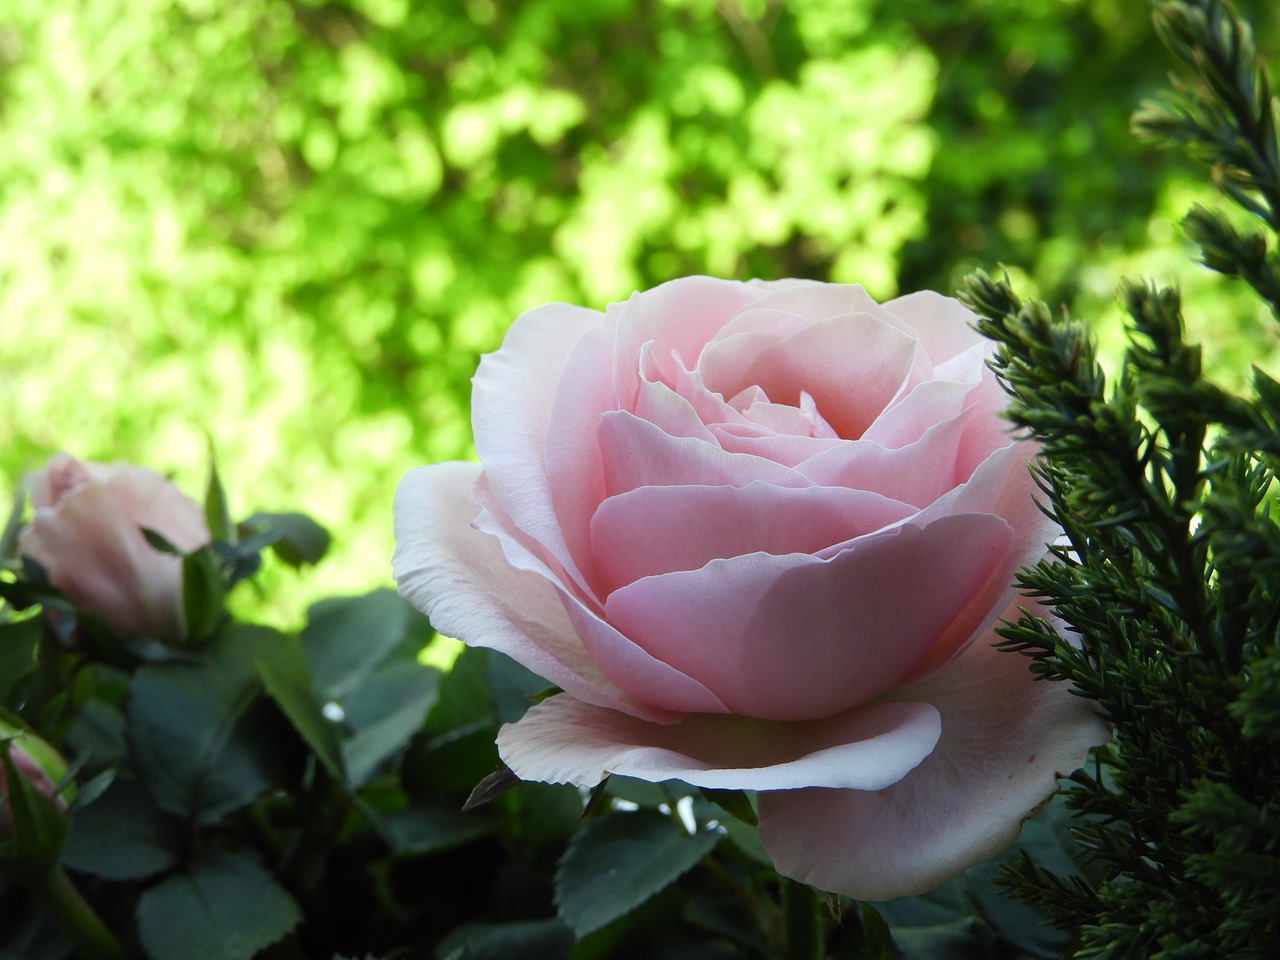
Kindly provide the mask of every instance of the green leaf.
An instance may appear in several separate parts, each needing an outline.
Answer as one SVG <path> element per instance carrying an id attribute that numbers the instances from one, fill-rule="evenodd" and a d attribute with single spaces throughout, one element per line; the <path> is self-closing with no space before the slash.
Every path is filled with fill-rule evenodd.
<path id="1" fill-rule="evenodd" d="M 899 955 L 894 945 L 893 937 L 887 924 L 872 904 L 864 902 L 861 905 L 861 920 L 863 933 L 868 947 L 875 960 L 898 960 Z"/>
<path id="2" fill-rule="evenodd" d="M 17 683 L 36 669 L 36 651 L 42 635 L 41 620 L 36 616 L 22 621 L 0 624 L 0 702 L 6 702 Z"/>
<path id="3" fill-rule="evenodd" d="M 347 781 L 339 727 L 324 715 L 322 707 L 314 691 L 308 665 L 300 641 L 295 637 L 281 635 L 276 643 L 264 646 L 254 659 L 254 665 L 268 693 L 332 776 L 340 782 Z"/>
<path id="4" fill-rule="evenodd" d="M 488 661 L 492 651 L 483 648 L 465 647 L 443 677 L 439 700 L 429 718 L 428 725 L 432 732 L 443 734 L 461 729 L 471 729 L 478 726 L 491 727 L 493 722 L 492 690 L 489 682 Z"/>
<path id="5" fill-rule="evenodd" d="M 720 841 L 722 834 L 710 831 L 689 835 L 665 816 L 651 811 L 642 810 L 628 813 L 614 813 L 591 822 L 572 838 L 557 870 L 555 900 L 561 916 L 580 938 L 599 929 L 655 896 L 700 861 Z"/>
<path id="6" fill-rule="evenodd" d="M 5 770 L 7 791 L 3 796 L 3 806 L 7 807 L 12 820 L 13 838 L 4 843 L 0 856 L 0 862 L 12 863 L 20 871 L 39 871 L 56 862 L 67 833 L 67 819 L 52 799 L 34 785 L 17 768 L 10 753 L 11 737 L 0 742 L 0 760 Z M 34 737 L 26 736 L 21 739 L 30 742 Z"/>
<path id="7" fill-rule="evenodd" d="M 522 921 L 484 925 L 468 924 L 459 927 L 440 942 L 435 954 L 436 960 L 557 960 L 568 957 L 573 943 L 573 935 L 559 919 L 551 918 L 539 921 Z"/>
<path id="8" fill-rule="evenodd" d="M 522 782 L 504 763 L 500 768 L 487 776 L 474 788 L 461 808 L 466 812 L 487 805 L 499 796 Z"/>
<path id="9" fill-rule="evenodd" d="M 750 797 L 744 790 L 738 790 L 699 788 L 701 793 L 706 800 L 720 807 L 734 817 L 751 826 L 758 826 L 758 815 Z"/>
<path id="10" fill-rule="evenodd" d="M 185 639 L 188 643 L 199 643 L 211 635 L 224 616 L 226 588 L 216 554 L 210 547 L 204 547 L 182 557 L 182 608 Z"/>
<path id="11" fill-rule="evenodd" d="M 29 477 L 24 476 L 16 486 L 13 496 L 12 505 L 0 535 L 0 562 L 15 559 L 18 555 L 18 537 L 24 525 L 24 515 L 29 486 Z"/>
<path id="12" fill-rule="evenodd" d="M 380 589 L 361 596 L 325 599 L 313 605 L 308 612 L 308 623 L 300 635 L 316 691 L 325 702 L 340 700 L 390 655 L 408 636 L 417 613 L 391 590 Z"/>
<path id="13" fill-rule="evenodd" d="M 171 819 L 157 808 L 135 783 L 117 779 L 98 800 L 79 811 L 74 818 L 62 855 L 63 865 L 77 871 L 115 880 L 132 880 L 143 879 L 170 868 L 176 863 L 181 841 L 176 826 Z"/>
<path id="14" fill-rule="evenodd" d="M 457 847 L 494 832 L 498 826 L 497 821 L 482 813 L 463 813 L 456 810 L 425 807 L 411 807 L 372 817 L 379 832 L 396 855 L 417 855 L 430 854 Z"/>
<path id="15" fill-rule="evenodd" d="M 237 530 L 231 520 L 228 502 L 211 449 L 209 478 L 204 503 L 204 511 L 206 520 L 212 539 L 233 545 L 237 539 Z"/>
<path id="16" fill-rule="evenodd" d="M 172 663 L 143 666 L 136 671 L 130 687 L 126 734 L 141 782 L 160 808 L 183 818 L 209 824 L 271 790 L 288 786 L 299 765 L 278 715 L 261 695 L 263 689 L 252 667 L 254 655 L 281 641 L 281 635 L 265 627 L 239 626 L 219 636 L 206 650 L 206 659 L 196 664 Z"/>
<path id="17" fill-rule="evenodd" d="M 293 567 L 317 563 L 328 551 L 331 541 L 330 535 L 324 527 L 305 514 L 298 512 L 265 513 L 261 512 L 253 515 L 241 524 L 241 530 L 264 529 L 269 535 L 270 546 L 281 560 Z"/>
<path id="18" fill-rule="evenodd" d="M 151 960 L 247 960 L 291 931 L 301 919 L 299 907 L 263 868 L 239 855 L 214 851 L 196 860 L 188 873 L 176 874 L 144 893 L 137 908 L 138 935 Z"/>
<path id="19" fill-rule="evenodd" d="M 965 883 L 962 877 L 927 894 L 915 897 L 905 897 L 877 905 L 877 911 L 890 928 L 894 942 L 904 960 L 967 960 L 986 955 L 985 946 L 991 938 L 991 931 L 981 920 L 975 917 L 963 894 Z"/>
<path id="20" fill-rule="evenodd" d="M 495 718 L 499 724 L 512 723 L 518 721 L 541 693 L 548 690 L 550 686 L 545 679 L 532 672 L 506 655 L 490 650 L 488 657 L 488 678 Z"/>
<path id="21" fill-rule="evenodd" d="M 341 746 L 351 784 L 358 787 L 363 785 L 375 774 L 382 763 L 407 744 L 410 739 L 421 730 L 428 714 L 437 697 L 440 673 L 433 669 L 408 660 L 388 663 L 366 678 L 342 703 L 347 722 L 356 733 Z"/>
<path id="22" fill-rule="evenodd" d="M 184 552 L 157 530 L 146 527 L 139 527 L 140 531 L 150 546 L 159 551 L 170 555 L 181 556 Z"/>

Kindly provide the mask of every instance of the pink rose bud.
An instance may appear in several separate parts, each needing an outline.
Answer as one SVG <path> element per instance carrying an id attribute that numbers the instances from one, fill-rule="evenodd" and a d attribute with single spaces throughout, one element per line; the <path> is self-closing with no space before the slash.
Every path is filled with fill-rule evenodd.
<path id="1" fill-rule="evenodd" d="M 45 742 L 29 732 L 0 721 L 0 736 L 11 737 L 7 748 L 14 765 L 21 776 L 43 793 L 53 799 L 59 809 L 66 811 L 66 801 L 55 793 L 58 782 L 68 773 L 66 763 L 56 751 Z M 0 762 L 0 794 L 5 798 L 0 803 L 0 840 L 10 839 L 13 835 L 13 815 L 8 801 L 9 791 L 7 771 L 4 765 Z"/>
<path id="2" fill-rule="evenodd" d="M 1013 436 L 1001 415 L 1006 399 L 987 364 L 993 346 L 973 330 L 974 316 L 958 302 L 926 291 L 878 305 L 861 287 L 802 281 L 736 283 L 695 276 L 669 283 L 598 312 L 558 303 L 519 316 L 498 351 L 483 358 L 473 383 L 473 428 L 481 464 L 445 463 L 411 471 L 396 493 L 394 573 L 400 589 L 445 634 L 506 653 L 564 689 L 500 731 L 500 755 L 520 778 L 592 786 L 609 774 L 758 792 L 759 837 L 781 873 L 824 889 L 868 900 L 922 893 L 1000 851 L 1108 731 L 1066 684 L 1034 683 L 1025 658 L 993 649 L 993 626 L 1031 602 L 1014 594 L 1014 572 L 1041 559 L 1059 531 L 1034 503 L 1033 444 Z"/>
<path id="3" fill-rule="evenodd" d="M 171 641 L 182 636 L 182 565 L 179 557 L 158 550 L 145 539 L 141 528 L 153 529 L 180 550 L 190 552 L 209 542 L 210 536 L 202 507 L 154 470 L 125 464 L 86 463 L 59 452 L 32 481 L 33 521 L 20 533 L 19 550 L 45 568 L 52 583 L 83 609 L 97 615 L 121 633 Z"/>

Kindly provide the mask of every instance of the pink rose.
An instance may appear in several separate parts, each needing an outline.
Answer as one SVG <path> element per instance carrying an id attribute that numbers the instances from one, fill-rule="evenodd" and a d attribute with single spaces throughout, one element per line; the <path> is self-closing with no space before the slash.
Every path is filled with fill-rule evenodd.
<path id="1" fill-rule="evenodd" d="M 473 424 L 481 464 L 447 463 L 414 470 L 396 495 L 395 574 L 401 591 L 446 634 L 506 653 L 564 689 L 499 733 L 500 755 L 520 778 L 591 786 L 609 774 L 758 791 L 760 837 L 781 873 L 824 889 L 872 900 L 924 892 L 1000 850 L 1107 732 L 1065 684 L 1033 683 L 1024 658 L 991 649 L 996 619 L 1016 614 L 1014 572 L 1042 557 L 1058 530 L 1035 506 L 1028 462 L 1035 448 L 1012 438 L 999 414 L 1006 399 L 986 364 L 990 345 L 971 329 L 972 315 L 956 301 L 926 291 L 878 305 L 859 287 L 796 281 L 739 283 L 688 277 L 597 312 L 557 303 L 518 317 L 498 352 L 484 357 L 474 381 Z"/>
<path id="2" fill-rule="evenodd" d="M 83 609 L 101 617 L 121 633 L 170 640 L 182 636 L 182 571 L 180 558 L 156 549 L 141 534 L 144 527 L 158 532 L 183 552 L 192 552 L 210 541 L 210 536 L 202 507 L 153 470 L 124 464 L 83 463 L 64 453 L 57 453 L 32 482 L 34 519 L 20 534 L 19 550 L 45 568 L 52 583 Z"/>
<path id="3" fill-rule="evenodd" d="M 57 784 L 67 775 L 67 765 L 60 755 L 44 741 L 29 732 L 0 719 L 0 737 L 10 738 L 6 747 L 17 772 L 40 791 L 52 799 L 59 810 L 66 811 L 66 801 L 57 792 Z M 11 839 L 15 835 L 12 810 L 8 801 L 9 789 L 7 772 L 4 764 L 0 763 L 0 804 L 0 841 Z"/>

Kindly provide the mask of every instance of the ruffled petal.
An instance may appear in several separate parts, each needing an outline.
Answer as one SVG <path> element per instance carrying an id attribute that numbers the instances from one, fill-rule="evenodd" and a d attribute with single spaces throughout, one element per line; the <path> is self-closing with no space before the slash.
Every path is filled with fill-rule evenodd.
<path id="1" fill-rule="evenodd" d="M 1016 839 L 1021 826 L 1057 791 L 1057 779 L 1082 766 L 1091 747 L 1105 743 L 1111 733 L 1086 700 L 1074 695 L 1066 684 L 1032 681 L 1025 657 L 997 650 L 981 641 L 930 680 L 897 694 L 933 703 L 942 713 L 942 736 L 932 754 L 899 783 L 874 792 L 821 789 L 771 792 L 759 794 L 760 838 L 781 873 L 805 883 L 862 900 L 881 900 L 924 893 L 1003 850 Z"/>
<path id="2" fill-rule="evenodd" d="M 867 312 L 824 318 L 773 344 L 764 345 L 761 335 L 743 334 L 723 340 L 708 349 L 699 367 L 707 387 L 729 397 L 749 386 L 759 386 L 773 402 L 800 407 L 801 390 L 810 394 L 824 417 L 842 438 L 858 439 L 909 382 L 918 341 Z"/>
<path id="3" fill-rule="evenodd" d="M 479 464 L 452 462 L 417 468 L 406 475 L 397 489 L 394 506 L 396 543 L 391 565 L 401 595 L 426 614 L 437 631 L 477 646 L 490 647 L 508 655 L 536 673 L 587 702 L 668 723 L 679 715 L 633 702 L 605 676 L 578 637 L 556 587 L 546 577 L 512 566 L 497 539 L 473 529 L 470 523 L 479 511 L 471 492 L 481 475 Z"/>
<path id="4" fill-rule="evenodd" d="M 639 383 L 638 359 L 645 344 L 651 344 L 651 374 L 670 384 L 675 384 L 681 369 L 692 369 L 696 364 L 705 344 L 738 312 L 751 306 L 760 296 L 759 292 L 744 284 L 702 276 L 676 279 L 644 292 L 638 292 L 625 302 L 610 304 L 606 315 L 619 321 L 618 345 L 613 372 L 619 407 L 633 410 Z"/>
<path id="5" fill-rule="evenodd" d="M 475 446 L 494 492 L 516 525 L 551 550 L 576 580 L 586 582 L 572 555 L 557 517 L 543 447 L 558 387 L 567 359 L 580 339 L 605 321 L 599 312 L 564 304 L 551 304 L 523 313 L 511 326 L 499 351 L 483 356 L 473 381 L 472 418 Z M 607 384 L 611 373 L 606 363 L 596 374 Z"/>
<path id="6" fill-rule="evenodd" d="M 777 555 L 812 554 L 843 541 L 872 533 L 915 514 L 915 508 L 875 493 L 835 487 L 784 488 L 755 481 L 743 487 L 717 486 L 641 487 L 604 501 L 592 521 L 592 545 L 606 584 L 612 590 L 648 576 L 699 569 L 711 561 L 760 552 Z"/>
<path id="7" fill-rule="evenodd" d="M 991 349 L 990 342 L 985 340 L 974 328 L 976 316 L 960 302 L 932 291 L 920 291 L 891 300 L 882 305 L 884 310 L 900 318 L 918 335 L 935 368 L 978 344 L 987 344 L 987 349 Z"/>
<path id="8" fill-rule="evenodd" d="M 726 452 L 717 445 L 693 438 L 671 436 L 655 425 L 624 411 L 612 411 L 601 417 L 598 435 L 603 463 L 605 494 L 612 497 L 643 486 L 725 485 L 742 486 L 756 480 L 780 486 L 803 487 L 813 483 L 797 471 L 763 458 Z"/>
<path id="9" fill-rule="evenodd" d="M 910 523 L 863 539 L 825 560 L 807 555 L 772 556 L 758 553 L 709 563 L 701 569 L 645 578 L 613 592 L 606 603 L 605 618 L 652 655 L 705 685 L 734 713 L 775 720 L 804 720 L 840 712 L 866 701 L 898 682 L 926 653 L 938 645 L 954 650 L 970 639 L 995 609 L 1013 573 L 1006 560 L 1014 533 L 1005 521 L 993 515 L 969 514 L 943 518 L 923 527 Z"/>
<path id="10" fill-rule="evenodd" d="M 815 786 L 874 791 L 897 782 L 925 758 L 938 740 L 938 711 L 925 703 L 883 703 L 867 705 L 839 716 L 802 724 L 773 724 L 740 717 L 694 715 L 670 726 L 651 724 L 560 695 L 533 706 L 519 722 L 502 727 L 497 743 L 503 760 L 520 779 L 593 786 L 612 773 L 657 782 L 675 778 L 696 786 L 720 789 L 787 790 Z"/>

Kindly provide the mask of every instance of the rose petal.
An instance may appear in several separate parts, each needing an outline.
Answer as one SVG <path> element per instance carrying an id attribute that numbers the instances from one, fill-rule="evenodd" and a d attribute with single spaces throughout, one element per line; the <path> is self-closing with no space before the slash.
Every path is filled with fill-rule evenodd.
<path id="1" fill-rule="evenodd" d="M 837 438 L 779 435 L 741 425 L 717 425 L 713 430 L 713 436 L 721 450 L 766 459 L 784 466 L 798 467 L 828 451 L 861 441 L 850 441 Z"/>
<path id="2" fill-rule="evenodd" d="M 585 582 L 559 524 L 548 478 L 543 446 L 560 376 L 575 345 L 586 333 L 603 325 L 604 318 L 598 312 L 564 304 L 551 304 L 521 314 L 508 330 L 501 349 L 482 358 L 473 382 L 472 417 L 475 445 L 495 494 L 516 524 L 553 552 L 575 579 Z M 596 376 L 609 383 L 609 367 L 601 368 Z"/>
<path id="3" fill-rule="evenodd" d="M 920 528 L 912 523 L 861 540 L 827 561 L 804 555 L 770 556 L 761 553 L 711 562 L 701 569 L 645 578 L 612 592 L 606 603 L 606 619 L 656 657 L 705 685 L 734 713 L 777 720 L 801 720 L 841 712 L 891 687 L 936 644 L 954 649 L 971 638 L 994 607 L 973 602 L 977 596 L 994 605 L 1013 575 L 1006 560 L 1014 532 L 999 516 L 968 514 L 943 518 Z"/>
<path id="4" fill-rule="evenodd" d="M 394 506 L 396 543 L 392 566 L 400 594 L 428 616 L 436 630 L 474 645 L 498 649 L 548 680 L 588 702 L 669 723 L 679 715 L 633 702 L 606 678 L 578 638 L 554 585 L 544 577 L 515 567 L 506 558 L 498 541 L 468 525 L 479 510 L 470 493 L 481 474 L 478 464 L 452 462 L 410 470 L 397 489 Z"/>
<path id="5" fill-rule="evenodd" d="M 841 437 L 849 439 L 859 438 L 907 384 L 912 371 L 917 341 L 867 312 L 817 320 L 793 335 L 767 346 L 760 335 L 740 334 L 709 346 L 698 365 L 708 388 L 730 397 L 748 386 L 758 385 L 773 402 L 799 406 L 801 390 L 811 395 L 827 421 Z"/>
<path id="6" fill-rule="evenodd" d="M 642 486 L 723 485 L 743 486 L 756 480 L 780 486 L 805 487 L 813 484 L 798 472 L 763 458 L 726 452 L 711 443 L 687 437 L 674 437 L 663 432 L 660 428 L 625 411 L 611 411 L 600 418 L 598 436 L 603 464 L 605 493 L 611 497 Z"/>
<path id="7" fill-rule="evenodd" d="M 495 538 L 507 561 L 513 568 L 535 574 L 549 583 L 558 596 L 570 621 L 570 632 L 581 640 L 594 665 L 607 677 L 623 679 L 626 690 L 643 709 L 625 708 L 628 712 L 643 716 L 650 707 L 657 711 L 726 713 L 726 707 L 701 684 L 655 658 L 601 619 L 603 609 L 592 596 L 579 590 L 541 546 L 511 524 L 496 501 L 482 476 L 474 487 L 473 497 L 483 509 L 472 527 Z"/>
<path id="8" fill-rule="evenodd" d="M 899 693 L 934 704 L 942 712 L 942 737 L 931 755 L 900 782 L 876 792 L 821 789 L 769 792 L 759 794 L 760 838 L 780 872 L 802 882 L 862 900 L 883 900 L 928 892 L 968 868 L 1000 852 L 1016 839 L 1021 826 L 1057 790 L 1057 778 L 1082 766 L 1090 748 L 1107 741 L 1110 729 L 1095 716 L 1090 705 L 1064 684 L 1032 681 L 1023 656 L 994 650 L 986 641 L 973 644 L 964 655 L 925 683 Z"/>
<path id="9" fill-rule="evenodd" d="M 877 703 L 811 723 L 776 724 L 730 716 L 693 715 L 675 724 L 658 726 L 560 695 L 533 706 L 518 723 L 503 726 L 497 741 L 503 761 L 522 779 L 593 786 L 612 773 L 657 782 L 675 778 L 696 786 L 720 789 L 788 790 L 816 785 L 873 791 L 897 782 L 928 755 L 938 738 L 938 711 L 924 703 Z"/>
<path id="10" fill-rule="evenodd" d="M 19 551 L 40 562 L 52 582 L 77 602 L 123 632 L 169 639 L 182 635 L 180 601 L 181 559 L 153 548 L 140 531 L 144 527 L 157 531 L 182 552 L 191 552 L 208 543 L 210 536 L 202 507 L 155 470 L 126 464 L 83 463 L 61 452 L 36 477 L 33 490 L 34 518 L 19 536 Z"/>
<path id="11" fill-rule="evenodd" d="M 1021 441 L 995 452 L 982 463 L 968 481 L 950 491 L 921 512 L 916 522 L 926 522 L 933 518 L 971 512 L 1001 516 L 1010 524 L 1014 533 L 1005 567 L 1003 590 L 998 590 L 999 583 L 988 583 L 985 589 L 975 592 L 969 603 L 969 617 L 976 618 L 975 631 L 985 631 L 1016 593 L 1012 575 L 1019 569 L 1037 562 L 1044 556 L 1049 543 L 1061 532 L 1058 524 L 1040 510 L 1034 496 L 1035 484 L 1027 465 L 1030 443 Z M 928 651 L 902 680 L 903 684 L 918 682 L 943 666 L 969 643 L 970 639 L 952 633 Z M 985 617 L 979 615 L 984 607 L 987 612 Z"/>
<path id="12" fill-rule="evenodd" d="M 772 554 L 815 553 L 836 543 L 873 532 L 916 514 L 916 509 L 875 493 L 839 488 L 786 488 L 755 482 L 745 486 L 641 487 L 604 501 L 592 521 L 592 545 L 606 584 L 612 590 L 648 576 L 683 570 L 698 570 L 710 561 L 759 552 Z"/>
<path id="13" fill-rule="evenodd" d="M 975 329 L 976 316 L 960 302 L 932 291 L 920 291 L 891 300 L 882 305 L 883 309 L 904 321 L 919 337 L 930 360 L 935 368 L 978 344 L 983 344 L 985 349 L 991 349 L 990 341 L 985 340 Z"/>
<path id="14" fill-rule="evenodd" d="M 705 344 L 738 312 L 751 306 L 760 296 L 759 292 L 744 284 L 695 275 L 674 280 L 647 291 L 634 294 L 627 302 L 608 305 L 607 316 L 621 319 L 613 374 L 619 407 L 634 410 L 635 394 L 639 387 L 637 360 L 645 344 L 651 343 L 651 370 L 669 384 L 675 384 L 680 368 L 693 369 Z"/>
<path id="15" fill-rule="evenodd" d="M 852 441 L 818 452 L 794 467 L 818 486 L 841 486 L 874 491 L 922 508 L 934 502 L 953 488 L 960 443 L 964 434 L 964 415 L 932 424 L 916 441 L 900 448 L 887 448 L 869 439 Z"/>

